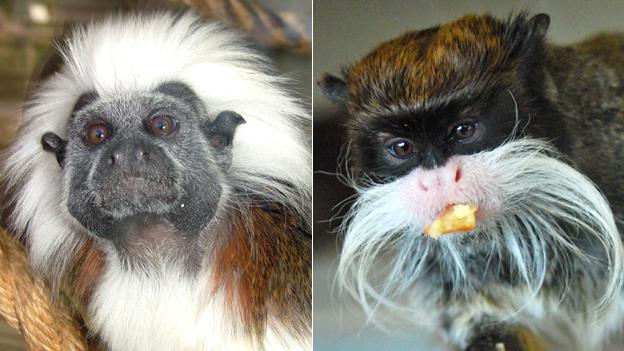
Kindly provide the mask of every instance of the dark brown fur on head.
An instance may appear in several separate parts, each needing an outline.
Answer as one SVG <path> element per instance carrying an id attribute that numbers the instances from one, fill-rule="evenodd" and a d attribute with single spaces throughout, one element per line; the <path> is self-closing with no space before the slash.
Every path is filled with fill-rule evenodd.
<path id="1" fill-rule="evenodd" d="M 439 160 L 423 162 L 426 168 L 442 163 L 452 154 L 468 154 L 495 147 L 508 138 L 517 124 L 519 132 L 527 132 L 537 137 L 557 138 L 558 146 L 565 146 L 565 133 L 559 129 L 558 114 L 544 97 L 544 39 L 549 23 L 549 17 L 543 14 L 530 18 L 523 13 L 503 21 L 490 16 L 467 15 L 450 23 L 418 31 L 409 32 L 378 46 L 362 59 L 343 70 L 344 79 L 327 75 L 319 82 L 324 93 L 331 99 L 345 104 L 350 115 L 349 130 L 359 168 L 370 170 L 373 175 L 381 166 L 375 161 L 379 148 L 376 141 L 380 132 L 401 137 L 427 132 L 443 134 L 448 126 L 463 118 L 478 116 L 491 116 L 492 122 L 483 141 L 472 148 L 453 149 L 446 144 L 435 152 L 440 154 Z"/>
<path id="2" fill-rule="evenodd" d="M 519 67 L 521 59 L 540 54 L 543 37 L 550 21 L 546 15 L 539 15 L 529 20 L 524 13 L 505 22 L 488 15 L 482 16 L 468 15 L 449 23 L 423 30 L 408 32 L 396 38 L 379 45 L 361 60 L 344 70 L 348 105 L 352 113 L 368 112 L 373 113 L 383 112 L 390 106 L 416 106 L 431 103 L 432 99 L 440 98 L 452 91 L 474 90 L 479 85 L 496 84 L 502 74 L 511 80 Z"/>

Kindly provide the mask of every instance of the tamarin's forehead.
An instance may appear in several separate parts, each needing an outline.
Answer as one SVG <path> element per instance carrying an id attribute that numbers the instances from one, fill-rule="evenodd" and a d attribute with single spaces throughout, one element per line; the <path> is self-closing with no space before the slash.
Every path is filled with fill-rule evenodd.
<path id="1" fill-rule="evenodd" d="M 482 16 L 468 15 L 447 24 L 419 31 L 409 32 L 380 45 L 361 60 L 350 67 L 344 72 L 348 87 L 349 105 L 353 112 L 374 111 L 384 111 L 392 107 L 424 105 L 430 99 L 471 87 L 481 79 L 488 80 L 488 73 L 509 69 L 513 66 L 513 60 L 508 59 L 511 49 L 507 39 L 509 32 L 505 23 L 490 16 Z"/>

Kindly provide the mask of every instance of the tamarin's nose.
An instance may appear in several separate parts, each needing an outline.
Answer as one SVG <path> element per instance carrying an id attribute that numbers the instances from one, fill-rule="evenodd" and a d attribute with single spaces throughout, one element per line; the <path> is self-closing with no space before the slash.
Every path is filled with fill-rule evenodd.
<path id="1" fill-rule="evenodd" d="M 417 175 L 417 179 L 420 189 L 425 192 L 430 191 L 434 191 L 445 187 L 452 186 L 456 183 L 460 182 L 462 175 L 461 169 L 459 165 L 450 163 L 447 163 L 446 165 L 429 170 L 423 170 Z"/>
<path id="2" fill-rule="evenodd" d="M 150 155 L 149 151 L 142 144 L 136 143 L 123 143 L 114 149 L 111 155 L 111 166 L 122 167 L 129 166 L 137 163 L 149 161 Z"/>

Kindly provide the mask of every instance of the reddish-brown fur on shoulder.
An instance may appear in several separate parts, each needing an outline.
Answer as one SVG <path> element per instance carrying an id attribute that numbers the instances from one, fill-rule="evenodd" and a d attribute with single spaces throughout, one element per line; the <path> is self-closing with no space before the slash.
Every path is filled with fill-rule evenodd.
<path id="1" fill-rule="evenodd" d="M 65 283 L 65 288 L 72 297 L 74 307 L 84 316 L 85 309 L 90 299 L 92 294 L 95 290 L 105 267 L 105 260 L 103 252 L 96 245 L 93 239 L 88 239 L 77 251 L 72 261 Z"/>
<path id="2" fill-rule="evenodd" d="M 232 222 L 232 230 L 217 251 L 214 263 L 217 287 L 224 290 L 226 295 L 226 305 L 234 309 L 232 313 L 240 313 L 245 327 L 252 338 L 258 340 L 264 332 L 268 315 L 275 317 L 292 331 L 294 335 L 308 333 L 311 315 L 311 251 L 310 240 L 299 232 L 300 219 L 291 214 L 278 211 L 268 211 L 264 208 L 255 207 L 240 213 Z"/>
<path id="3" fill-rule="evenodd" d="M 96 245 L 93 239 L 89 239 L 80 246 L 73 258 L 68 271 L 63 279 L 62 296 L 66 302 L 75 312 L 75 317 L 79 320 L 87 339 L 89 346 L 89 350 L 104 350 L 106 349 L 97 335 L 90 332 L 87 327 L 87 321 L 89 316 L 88 309 L 88 305 L 93 293 L 94 293 L 105 268 L 105 263 L 104 253 Z"/>
<path id="4" fill-rule="evenodd" d="M 490 16 L 482 16 L 468 15 L 447 24 L 420 31 L 409 32 L 382 44 L 376 48 L 359 62 L 350 67 L 345 73 L 349 91 L 349 107 L 353 113 L 366 112 L 378 113 L 391 106 L 412 106 L 424 103 L 441 92 L 447 92 L 467 86 L 479 76 L 484 76 L 492 70 L 500 70 L 507 62 L 510 50 L 505 37 L 505 23 Z"/>

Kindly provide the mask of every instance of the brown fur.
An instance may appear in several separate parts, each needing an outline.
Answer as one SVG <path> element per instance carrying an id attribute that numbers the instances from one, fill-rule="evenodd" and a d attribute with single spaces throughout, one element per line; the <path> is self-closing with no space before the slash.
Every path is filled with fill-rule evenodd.
<path id="1" fill-rule="evenodd" d="M 96 246 L 92 238 L 83 244 L 77 252 L 72 262 L 69 272 L 69 279 L 72 283 L 71 285 L 72 295 L 77 297 L 82 305 L 86 305 L 90 300 L 91 296 L 95 290 L 105 267 L 105 260 L 103 252 Z"/>
<path id="2" fill-rule="evenodd" d="M 225 289 L 228 306 L 240 306 L 240 313 L 246 330 L 256 339 L 264 333 L 268 314 L 273 316 L 292 329 L 293 334 L 300 335 L 309 332 L 311 313 L 311 250 L 310 241 L 298 232 L 299 220 L 291 214 L 266 210 L 256 207 L 240 213 L 232 222 L 232 229 L 216 252 L 214 271 L 216 278 L 217 286 Z"/>
<path id="3" fill-rule="evenodd" d="M 91 298 L 96 289 L 101 276 L 105 268 L 105 260 L 103 252 L 97 247 L 93 239 L 89 239 L 78 249 L 72 260 L 70 267 L 63 280 L 62 290 L 60 295 L 68 306 L 71 306 L 77 319 L 82 327 L 84 335 L 86 335 L 90 350 L 97 351 L 106 350 L 99 338 L 88 330 L 88 305 Z"/>
<path id="4" fill-rule="evenodd" d="M 376 112 L 385 109 L 389 106 L 411 106 L 423 104 L 432 97 L 447 93 L 452 85 L 456 91 L 470 86 L 478 75 L 485 77 L 494 70 L 499 70 L 508 63 L 509 48 L 505 43 L 503 22 L 488 16 L 469 15 L 444 25 L 421 31 L 410 32 L 380 45 L 360 61 L 345 71 L 349 97 L 349 108 L 353 114 L 367 110 Z M 504 67 L 509 70 L 514 67 Z"/>
<path id="5" fill-rule="evenodd" d="M 548 82 L 546 93 L 549 99 L 556 102 L 560 111 L 566 114 L 565 126 L 571 135 L 570 155 L 580 169 L 598 184 L 609 200 L 617 217 L 624 217 L 624 183 L 622 179 L 623 173 L 620 166 L 624 147 L 624 35 L 611 33 L 598 35 L 574 45 L 566 46 L 553 46 L 547 51 L 546 62 Z"/>

